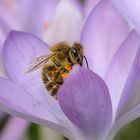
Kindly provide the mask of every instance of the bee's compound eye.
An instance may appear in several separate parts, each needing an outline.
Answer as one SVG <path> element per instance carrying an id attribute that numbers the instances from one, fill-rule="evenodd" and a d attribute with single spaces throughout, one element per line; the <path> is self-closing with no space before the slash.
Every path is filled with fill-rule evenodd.
<path id="1" fill-rule="evenodd" d="M 73 57 L 78 57 L 78 53 L 77 49 L 73 48 L 72 47 L 71 52 Z"/>

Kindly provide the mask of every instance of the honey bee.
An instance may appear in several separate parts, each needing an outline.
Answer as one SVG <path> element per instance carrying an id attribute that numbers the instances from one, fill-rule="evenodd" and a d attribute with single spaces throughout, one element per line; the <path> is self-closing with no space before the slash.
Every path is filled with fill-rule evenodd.
<path id="1" fill-rule="evenodd" d="M 57 92 L 61 86 L 64 82 L 64 79 L 67 78 L 68 75 L 71 70 L 73 65 L 75 64 L 79 64 L 81 67 L 83 64 L 83 58 L 85 58 L 86 59 L 83 54 L 83 47 L 80 43 L 76 42 L 75 42 L 71 45 L 66 42 L 61 42 L 55 45 L 50 49 L 51 53 L 52 54 L 48 55 L 41 56 L 36 59 L 30 63 L 29 67 L 27 67 L 26 72 L 27 73 L 31 72 L 38 69 L 38 68 L 42 67 L 42 79 L 45 86 L 45 87 L 50 94 L 56 98 L 57 98 Z M 88 67 L 88 62 L 87 65 Z M 86 61 L 87 63 L 87 60 Z"/>

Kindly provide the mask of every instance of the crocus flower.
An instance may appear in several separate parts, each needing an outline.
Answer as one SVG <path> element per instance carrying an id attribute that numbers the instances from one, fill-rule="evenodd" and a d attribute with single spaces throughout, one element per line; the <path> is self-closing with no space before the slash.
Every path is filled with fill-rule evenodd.
<path id="1" fill-rule="evenodd" d="M 28 33 L 22 32 L 12 31 L 6 40 L 3 50 L 3 61 L 6 73 L 7 73 L 8 79 L 0 78 L 0 108 L 11 114 L 46 126 L 60 132 L 71 140 L 94 140 L 111 139 L 118 129 L 130 121 L 140 116 L 139 105 L 139 97 L 138 93 L 139 89 L 139 54 L 140 36 L 134 30 L 130 29 L 128 25 L 125 21 L 113 6 L 110 0 L 101 0 L 96 7 L 91 12 L 82 29 L 83 22 L 79 11 L 68 1 L 62 0 L 59 4 L 54 18 L 44 36 L 44 40 L 46 40 L 47 44 L 42 41 L 38 38 Z M 84 54 L 87 58 L 90 70 L 82 67 L 75 66 L 58 92 L 58 100 L 56 100 L 50 96 L 44 87 L 41 77 L 41 69 L 28 74 L 23 74 L 22 72 L 28 65 L 31 61 L 40 56 L 45 54 L 49 54 L 49 47 L 53 44 L 61 41 L 67 41 L 69 42 L 78 41 L 82 43 L 84 47 Z"/>

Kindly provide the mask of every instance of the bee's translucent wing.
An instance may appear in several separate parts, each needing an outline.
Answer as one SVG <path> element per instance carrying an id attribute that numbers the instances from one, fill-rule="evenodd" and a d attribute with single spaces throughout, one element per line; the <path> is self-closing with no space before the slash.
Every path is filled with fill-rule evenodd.
<path id="1" fill-rule="evenodd" d="M 44 64 L 49 61 L 49 59 L 55 55 L 57 54 L 50 54 L 52 55 L 47 55 L 41 56 L 32 61 L 27 68 L 24 69 L 23 73 L 28 73 L 38 69 L 40 67 Z"/>

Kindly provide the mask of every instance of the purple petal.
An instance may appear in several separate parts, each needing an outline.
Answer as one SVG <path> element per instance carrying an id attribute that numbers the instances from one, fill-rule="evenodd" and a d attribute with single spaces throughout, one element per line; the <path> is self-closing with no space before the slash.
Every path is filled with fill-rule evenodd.
<path id="1" fill-rule="evenodd" d="M 30 2 L 27 0 L 27 3 L 23 10 L 23 12 L 24 14 L 27 7 L 27 5 L 29 9 L 28 10 L 25 16 L 24 27 L 25 31 L 30 32 L 36 35 L 41 38 L 43 38 L 44 32 L 45 32 L 47 28 L 48 30 L 47 25 L 49 28 L 49 24 L 51 24 L 51 21 L 55 13 L 56 9 L 57 6 L 60 0 L 39 0 L 35 1 L 33 0 Z M 20 5 L 19 3 L 18 5 Z M 33 18 L 30 18 L 31 17 Z"/>
<path id="2" fill-rule="evenodd" d="M 22 32 L 12 31 L 8 36 L 4 45 L 3 57 L 4 61 L 4 66 L 8 75 L 9 78 L 18 83 L 20 82 L 20 77 L 24 76 L 23 71 L 29 64 L 30 62 L 34 60 L 38 57 L 44 55 L 49 54 L 49 50 L 48 46 L 39 39 L 36 37 L 30 34 Z"/>
<path id="3" fill-rule="evenodd" d="M 113 0 L 114 3 L 118 11 L 125 17 L 132 27 L 135 27 L 140 33 L 140 14 L 139 10 L 140 8 L 140 4 L 139 0 L 128 0 L 130 1 L 126 0 Z"/>
<path id="4" fill-rule="evenodd" d="M 21 27 L 19 23 L 19 21 L 16 17 L 11 11 L 10 13 L 8 8 L 7 10 L 7 6 L 6 8 L 4 4 L 3 3 L 5 2 L 1 2 L 0 5 L 0 14 L 1 12 L 0 17 L 0 26 L 4 33 L 5 31 L 6 35 L 11 29 L 20 29 Z"/>
<path id="5" fill-rule="evenodd" d="M 104 76 L 104 74 L 114 54 L 124 39 L 125 39 L 129 32 L 129 29 L 127 24 L 121 17 L 114 8 L 110 2 L 106 0 L 102 0 L 93 10 L 88 18 L 83 30 L 81 38 L 81 42 L 82 42 L 84 46 L 85 56 L 87 57 L 89 64 L 90 69 L 91 69 L 97 73 L 101 76 Z"/>
<path id="6" fill-rule="evenodd" d="M 61 41 L 66 41 L 72 43 L 75 41 L 79 41 L 81 31 L 83 24 L 83 18 L 81 13 L 77 7 L 74 3 L 73 1 L 65 0 L 61 0 L 59 4 L 56 9 L 56 12 L 52 21 L 49 28 L 48 29 L 45 34 L 44 37 L 45 42 L 46 42 L 50 45 L 56 44 L 57 43 Z"/>
<path id="7" fill-rule="evenodd" d="M 31 0 L 20 0 L 22 1 L 17 0 L 11 1 L 11 3 L 5 0 L 5 1 L 1 3 L 1 6 L 5 8 L 5 11 L 9 13 L 9 17 L 8 15 L 7 18 L 10 17 L 14 17 L 14 19 L 18 20 L 18 22 L 20 25 L 22 30 L 35 34 L 40 37 L 42 36 L 45 30 L 44 26 L 46 23 L 48 24 L 52 18 L 53 14 L 54 16 L 55 9 L 59 1 L 60 0 L 51 0 L 53 1 L 47 0 L 35 0 L 37 1 Z M 14 29 L 16 29 L 15 27 Z"/>
<path id="8" fill-rule="evenodd" d="M 4 131 L 3 129 L 0 136 L 0 140 L 18 140 L 22 139 L 25 133 L 26 132 L 29 125 L 29 122 L 25 120 L 19 118 L 11 117 L 10 120 L 9 119 L 5 127 L 4 126 Z"/>
<path id="9" fill-rule="evenodd" d="M 135 60 L 128 77 L 122 94 L 118 109 L 117 119 L 118 119 L 122 116 L 126 114 L 131 110 L 136 107 L 136 106 L 140 104 L 140 93 L 139 95 L 140 87 L 140 47 L 136 57 L 135 56 Z"/>
<path id="10" fill-rule="evenodd" d="M 134 31 L 132 31 L 127 38 L 122 44 L 121 46 L 116 53 L 113 58 L 107 71 L 105 78 L 105 80 L 109 88 L 110 93 L 113 106 L 113 110 L 115 114 L 123 91 L 124 87 L 130 71 L 136 55 L 138 50 L 138 48 L 140 44 L 140 36 Z"/>
<path id="11" fill-rule="evenodd" d="M 84 17 L 84 15 L 83 6 L 81 1 L 79 0 L 71 0 L 71 1 L 81 13 Z"/>
<path id="12" fill-rule="evenodd" d="M 95 7 L 100 0 L 86 0 L 84 3 L 84 8 L 86 16 L 88 16 L 92 10 L 94 7 L 95 9 Z"/>
<path id="13" fill-rule="evenodd" d="M 3 44 L 7 35 L 11 29 L 15 29 L 19 30 L 20 28 L 19 24 L 17 23 L 19 23 L 17 19 L 10 13 L 9 13 L 3 5 L 1 1 L 0 6 L 0 14 L 1 12 L 0 17 L 0 60 L 1 58 Z"/>
<path id="14" fill-rule="evenodd" d="M 5 6 L 4 6 L 3 2 L 0 2 L 0 75 L 3 75 L 4 71 L 2 65 L 2 56 L 3 44 L 7 35 L 8 34 L 10 30 L 15 29 L 19 30 L 20 29 L 21 29 L 19 25 L 19 22 L 18 21 L 13 14 L 9 13 L 9 12 Z"/>
<path id="15" fill-rule="evenodd" d="M 34 36 L 30 34 L 22 32 L 20 32 L 12 31 L 9 35 L 4 45 L 3 58 L 5 70 L 7 72 L 8 78 L 9 78 L 13 81 L 19 85 L 23 87 L 27 90 L 37 99 L 42 99 L 40 92 L 40 90 L 41 86 L 44 90 L 44 86 L 41 84 L 43 83 L 41 79 L 41 73 L 40 69 L 36 71 L 29 74 L 24 74 L 23 71 L 28 67 L 29 63 L 37 58 L 37 57 L 48 54 L 49 50 L 46 44 Z"/>
<path id="16" fill-rule="evenodd" d="M 38 102 L 40 103 L 41 102 L 45 104 L 46 104 L 46 112 L 47 112 L 53 115 L 58 119 L 61 121 L 67 120 L 65 116 L 62 111 L 61 111 L 57 102 L 57 101 L 52 98 L 48 93 L 43 84 L 43 82 L 41 78 L 41 73 L 40 69 L 34 72 L 32 72 L 28 74 L 23 74 L 23 70 L 27 67 L 30 62 L 40 56 L 48 54 L 49 49 L 48 49 L 47 45 L 37 38 L 27 33 L 13 31 L 13 32 L 10 33 L 9 36 L 6 41 L 4 47 L 4 54 L 3 56 L 5 69 L 7 73 L 9 79 L 13 81 L 15 83 L 20 87 L 21 87 L 33 98 Z M 48 117 L 49 120 L 49 116 L 45 116 Z M 65 121 L 65 125 L 67 122 Z M 52 109 L 53 107 L 53 111 Z"/>
<path id="17" fill-rule="evenodd" d="M 111 123 L 112 111 L 111 103 L 109 93 L 107 88 L 103 80 L 97 75 L 88 69 L 81 68 L 79 69 L 74 69 L 70 74 L 68 80 L 67 78 L 64 84 L 58 93 L 58 100 L 61 107 L 64 112 L 69 119 L 79 128 L 85 133 L 89 135 L 93 135 L 97 137 L 99 137 L 109 125 Z"/>
<path id="18" fill-rule="evenodd" d="M 135 60 L 132 67 L 126 82 L 125 86 L 123 90 L 123 94 L 122 94 L 120 102 L 118 108 L 117 116 L 116 121 L 111 130 L 109 134 L 109 137 L 113 137 L 119 129 L 126 125 L 128 123 L 134 120 L 139 117 L 140 117 L 140 97 L 139 93 L 140 89 L 140 57 L 140 48 L 139 46 L 139 50 L 135 58 Z"/>
<path id="19" fill-rule="evenodd" d="M 26 90 L 21 88 L 10 81 L 2 78 L 0 78 L 0 86 L 1 84 L 0 93 L 0 109 L 4 110 L 5 112 L 9 113 L 14 116 L 26 119 L 32 122 L 38 123 L 42 125 L 44 125 L 57 131 L 69 137 L 69 136 L 71 133 L 69 129 L 68 121 L 66 117 L 61 113 L 61 110 L 59 110 L 59 111 L 55 109 L 55 103 L 52 104 L 50 110 L 48 108 L 49 104 L 50 106 L 49 102 L 43 102 L 45 101 L 35 99 L 34 97 L 29 94 Z"/>

